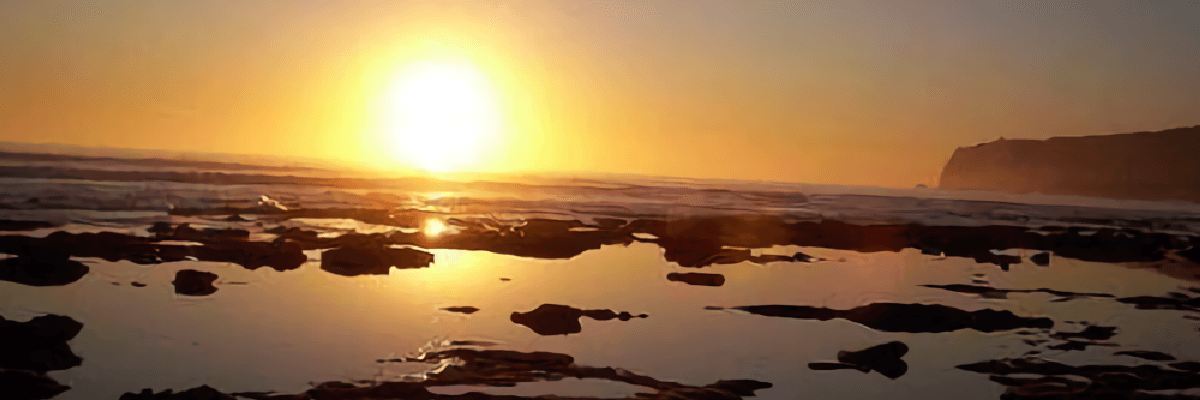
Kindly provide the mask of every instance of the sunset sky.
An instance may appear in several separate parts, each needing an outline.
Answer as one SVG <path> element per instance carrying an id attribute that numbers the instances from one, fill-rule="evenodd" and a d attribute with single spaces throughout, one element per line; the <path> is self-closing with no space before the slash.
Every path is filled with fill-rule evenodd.
<path id="1" fill-rule="evenodd" d="M 754 1 L 120 1 L 0 1 L 0 141 L 49 142 L 94 146 L 316 157 L 376 168 L 397 168 L 413 156 L 470 158 L 448 168 L 489 172 L 532 171 L 581 171 L 908 187 L 934 183 L 953 149 L 999 138 L 1038 138 L 1165 129 L 1200 124 L 1200 1 Z M 477 110 L 461 129 L 489 134 L 406 136 L 390 123 L 414 106 L 413 118 L 435 118 L 442 106 Z"/>

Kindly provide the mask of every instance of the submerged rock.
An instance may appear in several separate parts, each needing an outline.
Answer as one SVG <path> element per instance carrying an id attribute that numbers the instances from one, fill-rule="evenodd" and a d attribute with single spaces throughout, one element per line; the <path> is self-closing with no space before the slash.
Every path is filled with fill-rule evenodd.
<path id="1" fill-rule="evenodd" d="M 529 328 L 539 335 L 564 335 L 581 332 L 582 328 L 579 319 L 584 316 L 601 321 L 611 320 L 615 318 L 623 321 L 627 321 L 633 318 L 646 318 L 645 314 L 635 316 L 627 312 L 617 313 L 611 310 L 582 310 L 563 305 L 549 304 L 542 304 L 537 308 L 526 313 L 514 312 L 510 317 L 511 321 Z"/>
<path id="2" fill-rule="evenodd" d="M 219 278 L 216 274 L 189 269 L 185 269 L 177 272 L 175 279 L 171 282 L 174 286 L 175 293 L 188 296 L 206 296 L 215 293 L 218 289 L 212 284 Z"/>

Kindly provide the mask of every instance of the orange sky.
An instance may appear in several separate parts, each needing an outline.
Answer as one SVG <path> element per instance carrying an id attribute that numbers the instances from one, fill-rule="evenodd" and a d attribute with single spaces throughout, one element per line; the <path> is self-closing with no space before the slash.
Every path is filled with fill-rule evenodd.
<path id="1" fill-rule="evenodd" d="M 14 1 L 0 5 L 0 140 L 157 149 L 308 156 L 378 166 L 389 150 L 379 127 L 381 99 L 401 68 L 424 59 L 451 59 L 476 65 L 495 88 L 503 120 L 499 144 L 482 149 L 476 169 L 484 171 L 582 171 L 909 187 L 918 183 L 933 184 L 953 149 L 1004 136 L 1036 138 L 1163 129 L 1200 123 L 1200 41 L 1193 24 L 1200 19 L 1200 2 L 1068 2 L 985 1 L 973 2 L 722 2 L 696 0 L 571 2 L 227 1 L 155 2 Z"/>

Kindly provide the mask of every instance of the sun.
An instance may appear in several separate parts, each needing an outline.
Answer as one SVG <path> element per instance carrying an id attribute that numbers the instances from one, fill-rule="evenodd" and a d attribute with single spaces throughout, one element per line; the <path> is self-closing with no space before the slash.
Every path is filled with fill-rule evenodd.
<path id="1" fill-rule="evenodd" d="M 414 64 L 400 73 L 395 84 L 387 94 L 385 116 L 387 120 L 384 134 L 387 141 L 388 151 L 395 161 L 431 172 L 452 172 L 477 165 L 482 150 L 490 148 L 499 133 L 500 119 L 498 103 L 485 75 L 471 64 L 427 61 Z"/>

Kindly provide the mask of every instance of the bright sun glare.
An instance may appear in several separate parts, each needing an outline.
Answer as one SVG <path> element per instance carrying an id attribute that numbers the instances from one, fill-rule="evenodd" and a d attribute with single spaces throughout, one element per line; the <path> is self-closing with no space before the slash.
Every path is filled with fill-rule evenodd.
<path id="1" fill-rule="evenodd" d="M 428 219 L 425 223 L 424 232 L 426 236 L 430 236 L 432 237 L 437 236 L 447 230 L 447 228 L 443 222 L 437 219 Z"/>
<path id="2" fill-rule="evenodd" d="M 386 132 L 390 153 L 397 161 L 431 172 L 450 172 L 470 166 L 478 161 L 480 154 L 498 134 L 500 123 L 497 101 L 484 75 L 471 65 L 428 61 L 416 64 L 401 73 L 396 84 L 389 93 L 387 116 L 390 120 Z"/>

